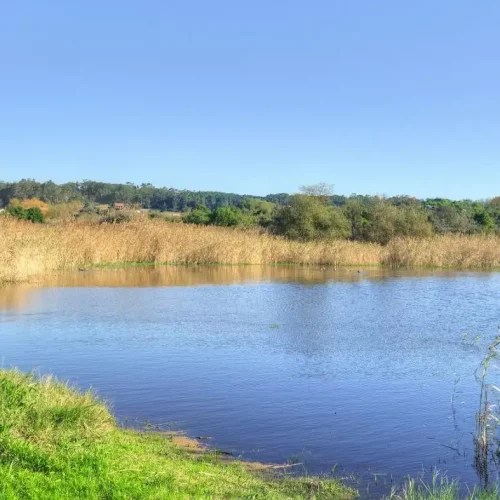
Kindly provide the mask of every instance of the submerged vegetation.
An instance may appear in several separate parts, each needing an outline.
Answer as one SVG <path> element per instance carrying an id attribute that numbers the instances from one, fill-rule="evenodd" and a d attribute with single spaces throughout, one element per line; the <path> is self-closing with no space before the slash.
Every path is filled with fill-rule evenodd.
<path id="1" fill-rule="evenodd" d="M 2 370 L 0 374 L 0 499 L 180 499 L 191 498 L 316 499 L 354 499 L 355 492 L 336 481 L 313 478 L 293 478 L 281 477 L 253 464 L 253 469 L 260 469 L 259 473 L 249 471 L 251 465 L 236 461 L 224 463 L 216 453 L 202 449 L 190 440 L 176 440 L 174 436 L 156 432 L 143 433 L 119 428 L 107 408 L 90 393 L 80 394 L 66 385 L 49 378 L 39 378 L 14 371 Z"/>

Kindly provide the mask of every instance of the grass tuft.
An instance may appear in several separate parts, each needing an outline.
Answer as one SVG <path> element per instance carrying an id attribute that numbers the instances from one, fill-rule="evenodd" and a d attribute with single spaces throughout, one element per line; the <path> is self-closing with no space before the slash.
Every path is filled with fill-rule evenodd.
<path id="1" fill-rule="evenodd" d="M 456 481 L 451 481 L 445 476 L 435 473 L 431 483 L 427 483 L 422 480 L 409 479 L 402 488 L 393 490 L 386 500 L 500 500 L 500 495 L 497 487 L 487 490 L 483 490 L 476 488 L 466 494 L 461 494 L 459 486 Z"/>

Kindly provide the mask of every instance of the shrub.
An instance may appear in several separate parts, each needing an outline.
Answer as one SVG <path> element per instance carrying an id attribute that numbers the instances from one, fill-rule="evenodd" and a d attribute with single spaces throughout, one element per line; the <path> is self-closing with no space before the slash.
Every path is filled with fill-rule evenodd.
<path id="1" fill-rule="evenodd" d="M 429 237 L 432 233 L 432 227 L 425 212 L 417 206 L 410 204 L 398 206 L 393 205 L 382 199 L 378 199 L 374 204 L 366 205 L 354 200 L 349 202 L 344 208 L 344 212 L 351 222 L 352 226 L 352 238 L 361 241 L 368 241 L 382 244 L 386 244 L 393 238 L 402 236 Z"/>
<path id="2" fill-rule="evenodd" d="M 245 218 L 244 225 L 259 225 L 266 228 L 272 224 L 276 206 L 275 204 L 271 202 L 249 198 L 244 198 L 241 204 L 241 207 Z"/>
<path id="3" fill-rule="evenodd" d="M 474 222 L 478 225 L 481 232 L 488 233 L 494 232 L 495 228 L 495 222 L 491 216 L 485 211 L 481 211 L 476 213 L 473 217 Z"/>
<path id="4" fill-rule="evenodd" d="M 436 232 L 441 234 L 452 233 L 470 234 L 476 231 L 474 222 L 470 219 L 465 211 L 459 207 L 452 205 L 442 205 L 442 206 L 435 207 L 431 213 L 431 220 Z"/>
<path id="5" fill-rule="evenodd" d="M 45 222 L 45 218 L 40 208 L 38 207 L 31 207 L 26 210 L 26 220 L 28 220 L 34 223 L 43 223 Z"/>
<path id="6" fill-rule="evenodd" d="M 117 215 L 113 215 L 102 218 L 99 221 L 99 223 L 104 224 L 102 223 L 116 224 L 120 223 L 129 222 L 131 218 L 127 215 L 123 214 L 115 214 Z"/>
<path id="7" fill-rule="evenodd" d="M 16 217 L 21 220 L 25 220 L 26 218 L 26 210 L 20 205 L 15 205 L 9 204 L 7 208 L 7 213 L 12 216 Z"/>
<path id="8" fill-rule="evenodd" d="M 217 226 L 231 227 L 236 226 L 242 223 L 243 217 L 241 210 L 235 207 L 217 207 L 212 213 L 210 217 L 210 222 Z"/>
<path id="9" fill-rule="evenodd" d="M 206 225 L 210 223 L 211 217 L 211 212 L 206 206 L 200 205 L 196 207 L 184 217 L 184 221 L 188 223 L 202 225 Z"/>
<path id="10" fill-rule="evenodd" d="M 34 223 L 41 223 L 45 222 L 45 217 L 40 208 L 36 207 L 32 207 L 27 209 L 24 208 L 20 205 L 9 205 L 7 209 L 7 213 L 12 216 L 16 217 L 21 220 L 26 220 L 30 221 Z"/>
<path id="11" fill-rule="evenodd" d="M 323 196 L 305 195 L 295 195 L 291 197 L 290 204 L 277 210 L 273 223 L 274 232 L 292 239 L 308 241 L 309 240 L 331 238 L 345 238 L 349 237 L 351 231 L 350 222 L 338 207 L 327 205 L 328 201 Z"/>
<path id="12" fill-rule="evenodd" d="M 86 208 L 81 202 L 77 201 L 63 203 L 51 204 L 48 206 L 48 210 L 46 214 L 47 219 L 62 221 L 62 220 L 69 221 L 81 213 L 88 208 L 88 204 Z"/>

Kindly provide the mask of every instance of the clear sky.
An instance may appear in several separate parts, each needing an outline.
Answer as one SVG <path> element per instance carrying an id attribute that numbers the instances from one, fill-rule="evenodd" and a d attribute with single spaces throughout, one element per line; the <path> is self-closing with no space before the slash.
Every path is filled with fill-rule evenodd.
<path id="1" fill-rule="evenodd" d="M 114 182 L 145 182 L 179 188 L 260 194 L 295 191 L 299 185 L 322 181 L 334 184 L 337 194 L 408 194 L 420 197 L 485 198 L 500 194 L 500 3 L 496 0 L 250 0 L 74 0 L 14 0 L 0 6 L 0 180 L 16 180 L 25 177 L 61 182 L 86 178 Z"/>

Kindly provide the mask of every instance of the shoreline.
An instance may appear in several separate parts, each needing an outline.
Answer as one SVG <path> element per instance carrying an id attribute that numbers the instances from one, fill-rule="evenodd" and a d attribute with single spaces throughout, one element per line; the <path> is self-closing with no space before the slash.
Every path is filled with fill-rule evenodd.
<path id="1" fill-rule="evenodd" d="M 135 430 L 119 427 L 106 405 L 90 392 L 81 392 L 49 376 L 37 376 L 13 370 L 0 370 L 0 436 L 1 440 L 0 477 L 3 492 L 9 498 L 108 498 L 108 492 L 114 498 L 240 498 L 242 494 L 249 498 L 289 499 L 297 498 L 350 500 L 356 497 L 357 493 L 337 480 L 317 477 L 292 477 L 277 473 L 283 466 L 238 460 L 201 445 L 198 441 L 179 434 Z"/>
<path id="2" fill-rule="evenodd" d="M 446 235 L 427 238 L 395 238 L 386 245 L 340 240 L 295 241 L 253 230 L 235 229 L 212 226 L 199 226 L 151 220 L 130 222 L 118 224 L 63 223 L 56 225 L 43 225 L 2 217 L 0 221 L 0 230 L 3 240 L 0 249 L 0 283 L 18 283 L 70 270 L 97 268 L 101 267 L 178 266 L 208 265 L 213 266 L 250 266 L 254 265 L 341 268 L 430 269 L 453 270 L 500 270 L 500 237 L 483 235 L 467 236 Z"/>

